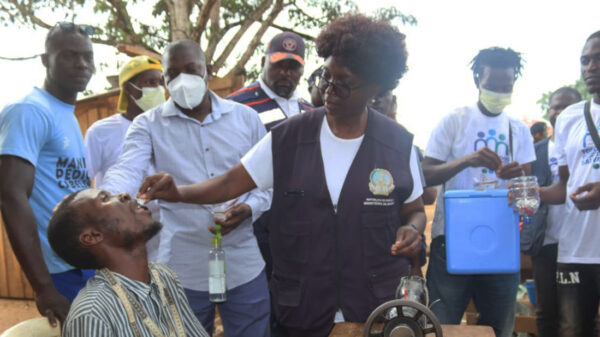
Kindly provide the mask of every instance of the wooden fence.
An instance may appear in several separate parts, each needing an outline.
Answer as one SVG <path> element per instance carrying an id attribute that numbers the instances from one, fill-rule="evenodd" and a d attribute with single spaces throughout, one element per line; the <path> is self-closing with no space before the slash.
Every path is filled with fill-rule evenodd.
<path id="1" fill-rule="evenodd" d="M 12 250 L 5 231 L 4 225 L 0 216 L 0 298 L 9 298 L 30 299 L 34 298 L 34 293 L 21 268 Z M 79 100 L 76 105 L 75 114 L 78 119 L 82 134 L 85 135 L 86 130 L 96 121 L 100 119 L 105 118 L 115 113 L 119 95 L 119 89 L 114 89 L 104 93 Z M 234 76 L 236 77 L 218 78 L 214 78 L 210 81 L 209 86 L 214 92 L 223 97 L 243 86 L 244 80 L 244 76 Z"/>

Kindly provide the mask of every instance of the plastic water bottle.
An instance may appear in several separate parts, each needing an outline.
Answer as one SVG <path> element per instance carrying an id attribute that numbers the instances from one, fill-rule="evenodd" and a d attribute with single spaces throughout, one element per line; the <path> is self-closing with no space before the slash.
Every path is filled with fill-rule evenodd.
<path id="1" fill-rule="evenodd" d="M 221 232 L 221 225 L 217 224 L 215 226 L 216 233 L 212 239 L 212 248 L 209 252 L 209 300 L 212 302 L 218 303 L 226 301 L 226 283 L 225 260 L 225 253 L 221 246 L 221 241 L 222 237 Z"/>
<path id="2" fill-rule="evenodd" d="M 532 216 L 537 212 L 540 202 L 537 179 L 535 176 L 522 176 L 510 180 L 510 189 L 513 195 L 513 201 L 515 210 L 523 217 L 523 224 L 530 224 L 532 220 Z"/>

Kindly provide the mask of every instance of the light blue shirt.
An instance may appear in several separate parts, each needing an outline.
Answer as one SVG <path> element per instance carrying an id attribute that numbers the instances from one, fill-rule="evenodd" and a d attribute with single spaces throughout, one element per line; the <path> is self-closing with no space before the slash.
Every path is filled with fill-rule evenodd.
<path id="1" fill-rule="evenodd" d="M 265 135 L 266 131 L 255 111 L 241 104 L 222 99 L 210 91 L 212 112 L 201 122 L 186 115 L 177 108 L 171 99 L 161 105 L 138 116 L 129 127 L 123 149 L 117 163 L 108 170 L 100 187 L 114 193 L 136 189 L 140 186 L 150 162 L 156 170 L 170 173 L 178 185 L 196 183 L 222 174 L 238 163 L 244 154 Z M 164 226 L 161 233 L 158 261 L 167 265 L 176 272 L 185 288 L 200 291 L 208 291 L 208 257 L 213 234 L 206 228 L 213 223 L 212 206 L 206 205 L 161 202 L 161 220 Z M 272 191 L 263 192 L 256 189 L 242 196 L 239 200 L 248 204 L 252 210 L 252 217 L 246 220 L 236 229 L 223 237 L 222 245 L 226 256 L 227 289 L 231 289 L 255 279 L 265 266 L 258 248 L 251 224 L 265 211 L 269 209 Z"/>
<path id="2" fill-rule="evenodd" d="M 84 145 L 79 125 L 74 113 L 74 106 L 64 103 L 42 89 L 34 88 L 32 92 L 18 102 L 6 106 L 0 114 L 0 155 L 9 155 L 19 157 L 31 163 L 35 168 L 33 187 L 29 201 L 35 217 L 43 256 L 50 273 L 59 273 L 75 268 L 66 263 L 56 255 L 50 246 L 47 237 L 47 227 L 53 209 L 66 195 L 90 187 L 90 181 L 86 167 Z"/>

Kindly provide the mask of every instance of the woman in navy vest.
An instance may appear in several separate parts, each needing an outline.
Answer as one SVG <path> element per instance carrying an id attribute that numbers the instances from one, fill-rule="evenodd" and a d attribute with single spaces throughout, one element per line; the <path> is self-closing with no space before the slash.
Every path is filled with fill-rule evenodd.
<path id="1" fill-rule="evenodd" d="M 412 149 L 412 134 L 366 105 L 377 96 L 395 88 L 406 69 L 405 36 L 388 23 L 359 15 L 347 15 L 331 23 L 316 39 L 317 53 L 325 59 L 323 74 L 317 82 L 326 106 L 293 117 L 275 127 L 235 166 L 224 175 L 192 185 L 176 186 L 171 176 L 163 173 L 146 178 L 140 190 L 139 198 L 205 204 L 224 202 L 257 187 L 263 190 L 273 188 L 269 233 L 273 258 L 273 272 L 270 286 L 276 315 L 291 336 L 327 336 L 337 321 L 364 322 L 372 310 L 385 301 L 392 299 L 401 277 L 409 274 L 410 258 L 419 253 L 426 219 L 421 199 L 422 187 L 416 155 Z M 224 225 L 226 233 L 234 229 L 226 224 L 235 221 L 236 214 L 230 213 Z"/>

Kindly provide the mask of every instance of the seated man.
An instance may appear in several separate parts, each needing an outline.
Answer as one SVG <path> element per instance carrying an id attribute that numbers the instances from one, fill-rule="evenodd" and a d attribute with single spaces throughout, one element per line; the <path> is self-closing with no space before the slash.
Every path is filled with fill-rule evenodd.
<path id="1" fill-rule="evenodd" d="M 73 303 L 63 327 L 63 337 L 78 336 L 131 336 L 140 337 L 163 336 L 209 336 L 191 310 L 183 289 L 174 273 L 165 266 L 147 262 L 146 242 L 161 230 L 162 225 L 152 219 L 150 211 L 125 194 L 112 195 L 102 190 L 88 189 L 68 195 L 58 206 L 50 221 L 48 228 L 48 239 L 55 252 L 68 263 L 78 268 L 97 269 L 97 273 L 78 294 Z"/>

